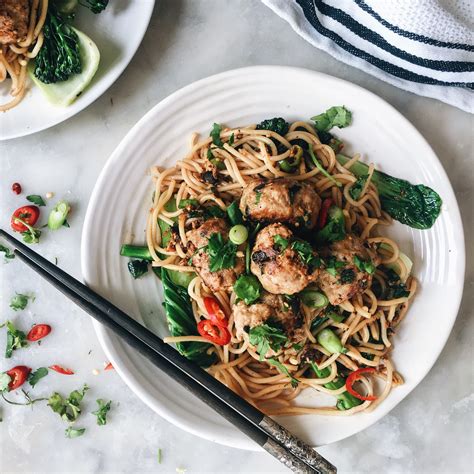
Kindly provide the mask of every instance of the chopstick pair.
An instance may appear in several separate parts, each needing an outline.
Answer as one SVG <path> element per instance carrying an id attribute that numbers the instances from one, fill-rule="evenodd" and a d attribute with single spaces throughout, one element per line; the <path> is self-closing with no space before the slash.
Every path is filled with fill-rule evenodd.
<path id="1" fill-rule="evenodd" d="M 196 364 L 187 359 L 157 336 L 104 298 L 8 234 L 0 228 L 0 235 L 16 249 L 14 254 L 94 318 L 109 328 L 128 344 L 217 412 L 269 453 L 295 472 L 328 474 L 337 472 L 336 468 L 313 449 L 231 390 Z"/>

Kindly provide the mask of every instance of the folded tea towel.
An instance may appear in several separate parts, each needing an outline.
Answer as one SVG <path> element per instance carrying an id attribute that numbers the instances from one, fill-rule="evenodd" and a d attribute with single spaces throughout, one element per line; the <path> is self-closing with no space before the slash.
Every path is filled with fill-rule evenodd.
<path id="1" fill-rule="evenodd" d="M 474 113 L 474 0 L 261 0 L 289 23 L 298 34 L 315 46 L 325 51 L 337 59 L 367 72 L 402 89 L 424 96 L 435 98 L 469 112 Z"/>

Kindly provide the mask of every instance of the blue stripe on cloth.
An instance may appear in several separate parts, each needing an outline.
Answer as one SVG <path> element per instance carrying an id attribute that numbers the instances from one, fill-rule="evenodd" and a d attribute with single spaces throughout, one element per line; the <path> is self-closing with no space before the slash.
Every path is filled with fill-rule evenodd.
<path id="1" fill-rule="evenodd" d="M 323 26 L 320 22 L 317 16 L 314 4 L 312 0 L 296 0 L 303 10 L 305 16 L 318 33 L 332 40 L 340 47 L 353 55 L 362 59 L 388 73 L 399 78 L 413 82 L 431 85 L 452 86 L 464 88 L 474 89 L 474 83 L 470 82 L 450 82 L 442 81 L 426 76 L 418 74 L 378 58 L 354 46 L 346 41 L 337 34 Z"/>
<path id="2" fill-rule="evenodd" d="M 445 72 L 470 72 L 474 71 L 474 62 L 460 61 L 442 61 L 423 58 L 411 54 L 394 46 L 388 42 L 379 34 L 371 30 L 358 22 L 353 18 L 342 10 L 329 5 L 320 0 L 314 0 L 321 13 L 335 20 L 346 27 L 351 31 L 360 37 L 374 44 L 378 47 L 386 51 L 399 58 L 423 67 Z"/>
<path id="3" fill-rule="evenodd" d="M 397 26 L 390 23 L 383 18 L 362 0 L 353 0 L 360 8 L 369 14 L 387 28 L 401 36 L 423 43 L 439 47 L 464 50 L 472 52 L 474 51 L 474 45 L 441 41 L 422 35 L 417 34 L 400 28 Z"/>

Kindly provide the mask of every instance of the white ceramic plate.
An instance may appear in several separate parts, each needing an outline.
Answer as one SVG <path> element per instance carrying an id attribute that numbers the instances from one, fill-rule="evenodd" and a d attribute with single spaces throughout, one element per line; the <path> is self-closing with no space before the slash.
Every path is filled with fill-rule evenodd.
<path id="1" fill-rule="evenodd" d="M 50 104 L 38 88 L 30 81 L 29 91 L 21 103 L 13 109 L 5 113 L 0 113 L 0 140 L 15 138 L 35 133 L 55 125 L 75 115 L 93 102 L 105 92 L 115 81 L 127 66 L 138 48 L 148 26 L 154 6 L 155 0 L 112 0 L 105 11 L 96 16 L 84 8 L 79 8 L 74 26 L 88 35 L 97 45 L 101 54 L 101 59 L 99 68 L 92 82 L 76 101 L 68 107 L 60 107 Z M 0 100 L 3 104 L 9 99 L 7 83 L 0 85 Z"/>
<path id="2" fill-rule="evenodd" d="M 434 227 L 428 231 L 419 231 L 395 223 L 388 233 L 398 239 L 406 253 L 414 259 L 414 272 L 422 285 L 409 314 L 395 338 L 394 363 L 405 379 L 405 384 L 393 391 L 385 402 L 372 413 L 345 417 L 300 416 L 282 418 L 281 422 L 296 434 L 315 446 L 334 442 L 364 429 L 389 412 L 419 383 L 431 368 L 445 344 L 456 317 L 461 298 L 465 257 L 462 225 L 456 200 L 444 170 L 430 147 L 410 123 L 393 108 L 375 95 L 353 84 L 312 71 L 285 67 L 264 66 L 234 70 L 204 79 L 179 90 L 154 107 L 126 136 L 107 163 L 95 187 L 87 212 L 82 241 L 82 267 L 84 279 L 89 285 L 162 336 L 168 333 L 162 308 L 160 283 L 153 274 L 134 282 L 127 270 L 127 260 L 118 256 L 122 242 L 144 243 L 145 213 L 151 201 L 151 183 L 146 171 L 154 164 L 170 166 L 187 152 L 190 132 L 197 131 L 207 135 L 214 121 L 233 126 L 254 123 L 275 116 L 282 116 L 290 120 L 307 119 L 333 105 L 345 104 L 353 113 L 353 126 L 337 132 L 352 149 L 361 151 L 385 171 L 414 182 L 427 184 L 437 190 L 444 200 L 443 210 Z M 96 331 L 104 349 L 120 375 L 133 391 L 154 410 L 171 422 L 201 437 L 239 448 L 256 449 L 256 445 L 168 377 L 157 370 L 102 326 L 96 323 Z M 305 391 L 306 403 L 319 396 Z"/>

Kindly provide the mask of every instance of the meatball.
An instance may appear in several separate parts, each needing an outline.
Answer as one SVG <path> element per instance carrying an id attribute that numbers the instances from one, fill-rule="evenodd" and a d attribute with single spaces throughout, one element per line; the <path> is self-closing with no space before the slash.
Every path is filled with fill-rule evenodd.
<path id="1" fill-rule="evenodd" d="M 264 291 L 259 302 L 247 306 L 243 301 L 240 301 L 232 307 L 237 339 L 242 339 L 243 332 L 248 332 L 249 329 L 265 323 L 269 324 L 273 322 L 281 326 L 287 335 L 292 344 L 299 343 L 305 339 L 305 334 L 303 326 L 304 321 L 304 317 L 301 311 L 299 299 L 286 297 L 282 295 L 275 295 Z"/>
<path id="2" fill-rule="evenodd" d="M 282 224 L 271 224 L 258 233 L 251 255 L 251 271 L 260 281 L 264 289 L 271 293 L 292 295 L 301 291 L 310 283 L 316 280 L 319 272 L 319 265 L 316 253 L 307 242 L 294 240 L 292 231 Z"/>
<path id="3" fill-rule="evenodd" d="M 244 190 L 240 202 L 240 209 L 247 218 L 254 220 L 261 220 L 267 222 L 280 222 L 289 224 L 295 227 L 310 229 L 315 227 L 321 204 L 321 200 L 313 186 L 307 183 L 284 179 L 264 180 L 260 179 L 251 181 Z"/>
<path id="4" fill-rule="evenodd" d="M 211 291 L 215 292 L 232 288 L 238 275 L 243 272 L 244 266 L 243 258 L 237 257 L 235 267 L 220 270 L 212 272 L 210 269 L 210 258 L 204 247 L 206 247 L 210 237 L 214 234 L 219 234 L 223 237 L 224 241 L 228 241 L 228 234 L 229 228 L 224 219 L 214 218 L 206 221 L 197 228 L 187 232 L 187 238 L 189 242 L 188 249 L 191 254 L 192 263 L 198 273 L 206 285 Z"/>
<path id="5" fill-rule="evenodd" d="M 27 36 L 30 5 L 28 0 L 2 0 L 0 3 L 0 44 L 7 44 L 14 43 L 25 38 Z"/>
<path id="6" fill-rule="evenodd" d="M 321 270 L 318 280 L 319 287 L 324 291 L 332 305 L 338 305 L 352 298 L 354 295 L 363 293 L 370 285 L 372 278 L 372 274 L 367 271 L 367 267 L 363 264 L 366 262 L 370 265 L 376 266 L 381 262 L 373 246 L 363 242 L 358 236 L 350 235 L 344 239 L 334 243 L 326 250 L 322 252 L 327 267 L 331 268 L 329 273 L 327 269 Z"/>

